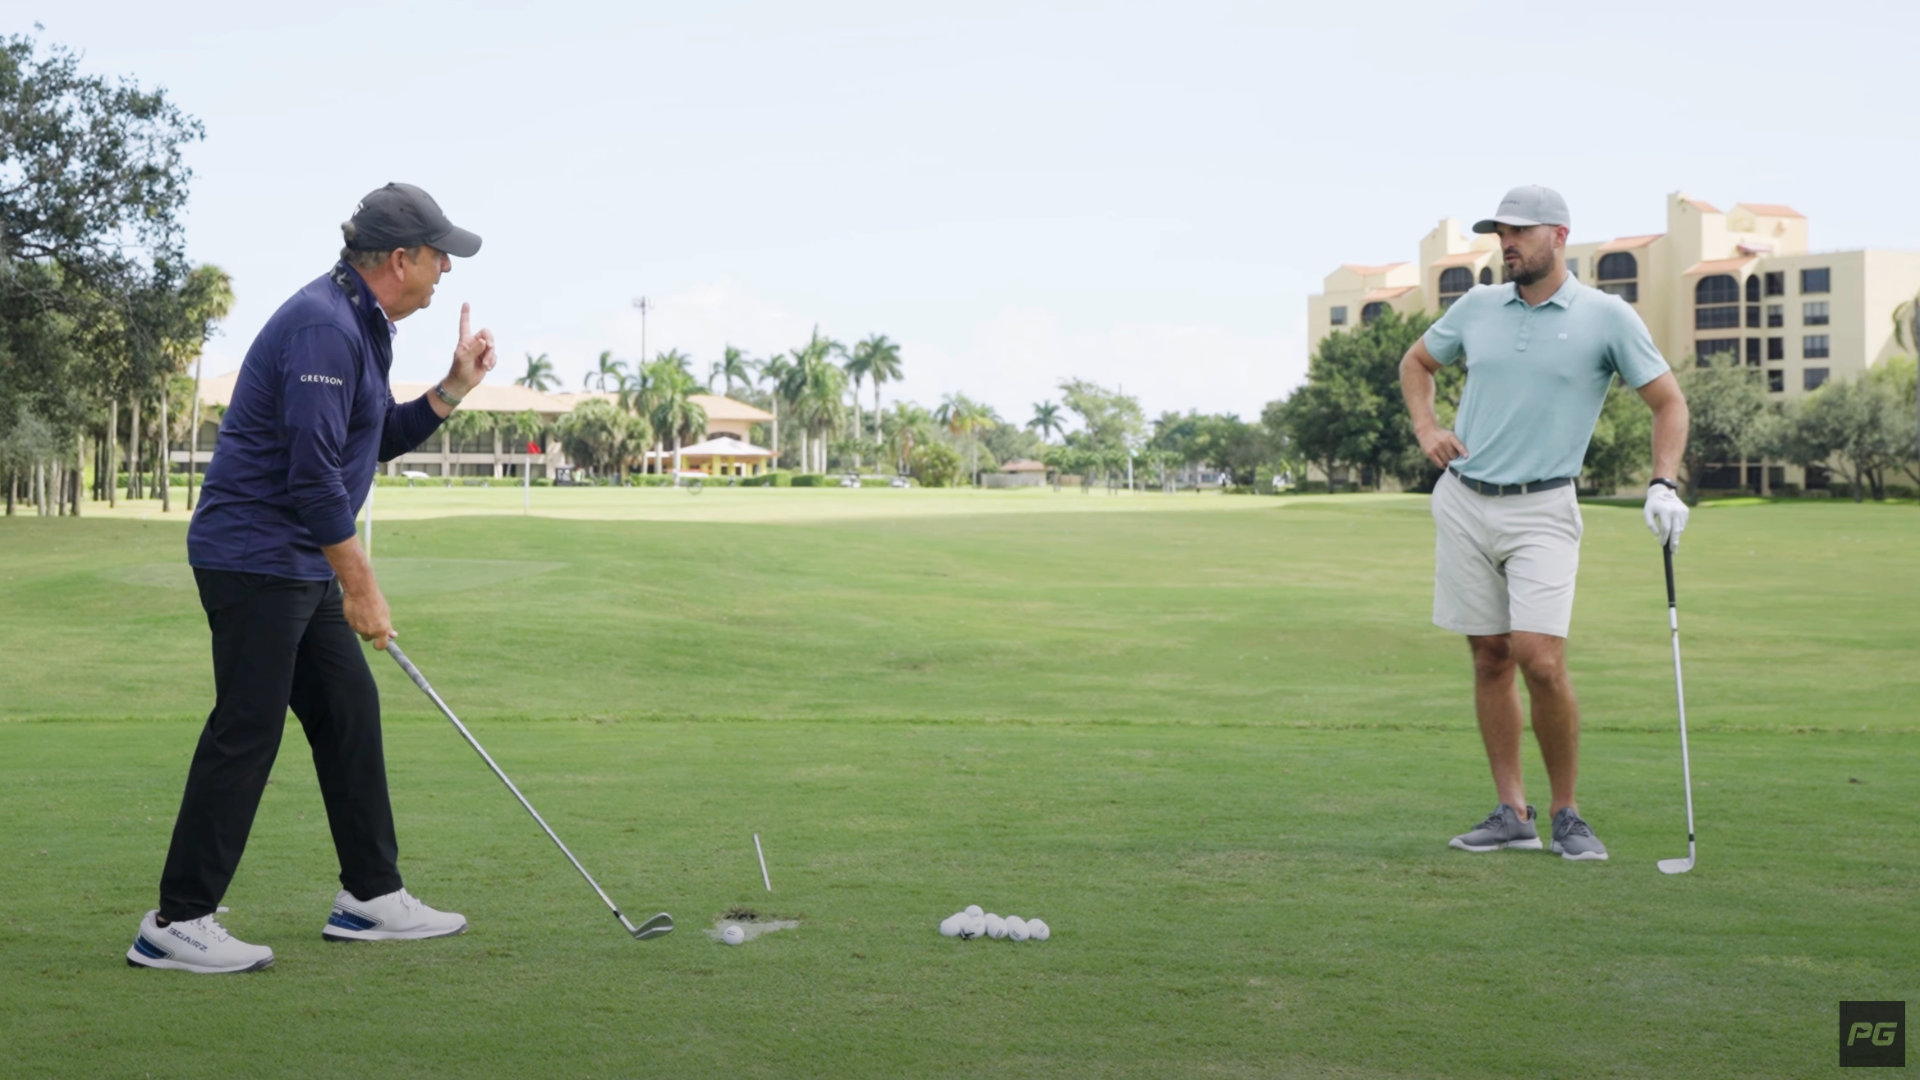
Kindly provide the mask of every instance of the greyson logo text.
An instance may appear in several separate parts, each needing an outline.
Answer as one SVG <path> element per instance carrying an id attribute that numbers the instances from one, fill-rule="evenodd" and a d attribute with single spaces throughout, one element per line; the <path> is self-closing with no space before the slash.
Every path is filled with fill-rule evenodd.
<path id="1" fill-rule="evenodd" d="M 340 378 L 326 375 L 312 374 L 300 375 L 300 381 L 311 383 L 321 383 L 334 386 L 344 386 L 344 381 Z"/>

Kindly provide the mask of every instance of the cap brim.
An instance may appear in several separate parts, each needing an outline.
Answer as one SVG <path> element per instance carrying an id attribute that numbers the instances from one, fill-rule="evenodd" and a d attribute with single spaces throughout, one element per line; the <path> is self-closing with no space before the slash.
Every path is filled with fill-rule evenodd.
<path id="1" fill-rule="evenodd" d="M 452 256 L 464 258 L 472 257 L 477 254 L 483 242 L 478 235 L 454 225 L 446 235 L 427 241 L 434 247 Z"/>
<path id="2" fill-rule="evenodd" d="M 1524 228 L 1542 224 L 1542 222 L 1509 215 L 1504 215 L 1478 221 L 1473 225 L 1472 231 L 1478 234 L 1485 234 L 1497 232 L 1497 226 L 1503 224 L 1513 227 Z"/>

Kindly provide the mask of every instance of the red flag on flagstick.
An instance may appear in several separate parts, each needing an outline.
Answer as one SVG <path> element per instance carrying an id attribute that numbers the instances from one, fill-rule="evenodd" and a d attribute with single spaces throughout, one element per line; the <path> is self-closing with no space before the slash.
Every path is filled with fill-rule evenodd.
<path id="1" fill-rule="evenodd" d="M 529 441 L 527 445 L 527 452 L 531 454 L 537 454 L 541 453 L 541 449 L 535 442 Z"/>

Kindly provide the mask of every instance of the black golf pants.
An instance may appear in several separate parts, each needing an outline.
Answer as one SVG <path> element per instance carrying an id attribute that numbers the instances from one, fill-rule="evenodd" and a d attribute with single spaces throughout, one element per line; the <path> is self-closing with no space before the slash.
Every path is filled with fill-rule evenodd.
<path id="1" fill-rule="evenodd" d="M 198 741 L 161 882 L 160 917 L 187 921 L 215 912 L 238 866 L 291 709 L 305 729 L 340 865 L 340 884 L 363 901 L 402 887 L 397 867 L 397 844 L 386 780 L 377 690 L 358 637 L 345 621 L 339 584 L 287 579 L 265 575 L 196 569 L 195 576 L 211 630 L 216 702 Z"/>

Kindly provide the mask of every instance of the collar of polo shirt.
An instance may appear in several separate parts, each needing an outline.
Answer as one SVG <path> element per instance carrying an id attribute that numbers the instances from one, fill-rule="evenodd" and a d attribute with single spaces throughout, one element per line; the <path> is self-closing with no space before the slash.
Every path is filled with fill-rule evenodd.
<path id="1" fill-rule="evenodd" d="M 1519 286 L 1514 285 L 1512 295 L 1506 303 L 1510 304 L 1519 303 L 1532 309 L 1550 304 L 1556 304 L 1564 309 L 1570 309 L 1578 286 L 1577 281 L 1570 272 L 1555 293 L 1538 305 L 1527 305 L 1520 293 Z"/>

